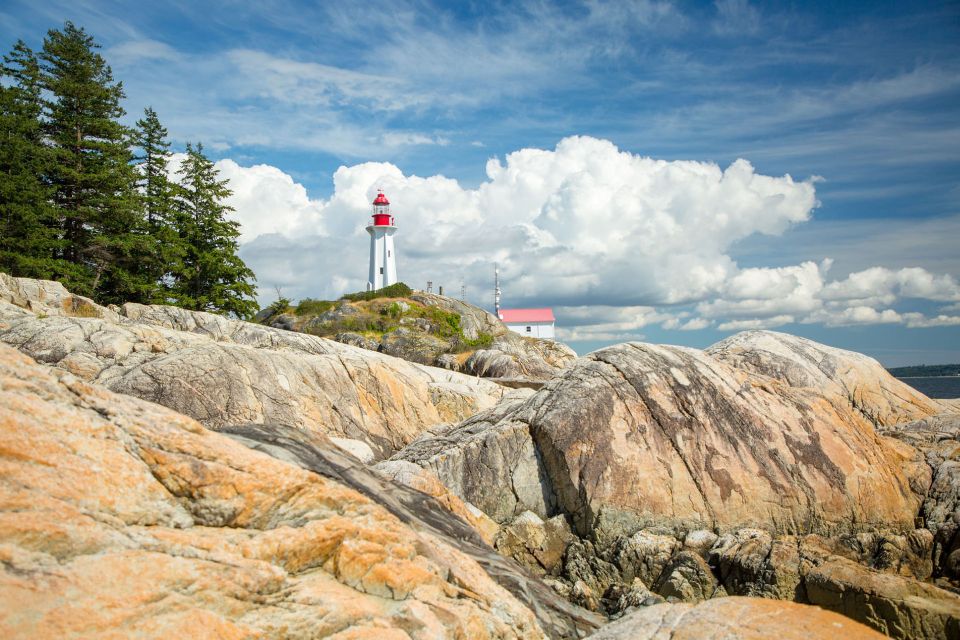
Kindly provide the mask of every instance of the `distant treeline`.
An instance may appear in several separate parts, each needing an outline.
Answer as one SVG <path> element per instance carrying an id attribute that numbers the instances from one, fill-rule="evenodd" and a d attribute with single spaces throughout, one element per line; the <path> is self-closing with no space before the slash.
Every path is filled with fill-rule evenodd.
<path id="1" fill-rule="evenodd" d="M 133 128 L 122 125 L 124 90 L 98 51 L 99 47 L 85 31 L 67 22 L 62 30 L 50 30 L 37 54 L 20 40 L 4 58 L 0 74 L 0 270 L 19 276 L 60 280 L 71 290 L 105 304 L 127 302 L 172 304 L 191 309 L 231 313 L 244 318 L 256 313 L 254 274 L 238 256 L 239 224 L 225 218 L 231 209 L 223 203 L 231 192 L 199 145 L 186 144 L 186 157 L 174 179 L 169 179 L 170 143 L 157 115 L 149 106 Z"/>
<path id="2" fill-rule="evenodd" d="M 920 365 L 892 368 L 888 368 L 889 373 L 897 377 L 924 377 L 953 376 L 960 375 L 960 364 L 950 364 L 946 365 Z"/>

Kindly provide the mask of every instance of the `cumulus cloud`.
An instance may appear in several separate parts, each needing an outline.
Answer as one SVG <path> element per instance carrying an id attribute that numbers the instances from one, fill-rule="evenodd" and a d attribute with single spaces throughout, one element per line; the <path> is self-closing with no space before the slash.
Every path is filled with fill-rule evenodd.
<path id="1" fill-rule="evenodd" d="M 725 322 L 718 325 L 718 329 L 722 331 L 737 331 L 774 328 L 795 322 L 794 316 L 788 315 L 779 315 L 771 317 L 742 320 L 737 320 Z"/>
<path id="2" fill-rule="evenodd" d="M 554 150 L 523 149 L 487 163 L 487 180 L 472 190 L 445 176 L 407 176 L 390 163 L 364 163 L 336 170 L 331 200 L 312 204 L 288 183 L 289 194 L 270 198 L 292 203 L 288 211 L 269 211 L 262 197 L 248 208 L 235 204 L 241 221 L 258 229 L 275 223 L 280 233 L 296 230 L 299 220 L 315 218 L 316 234 L 340 239 L 343 245 L 365 249 L 363 228 L 375 190 L 382 187 L 395 203 L 398 251 L 403 277 L 414 284 L 444 280 L 451 287 L 463 280 L 471 289 L 488 288 L 492 262 L 500 262 L 507 300 L 556 305 L 660 305 L 695 301 L 719 292 L 737 268 L 726 252 L 731 244 L 754 233 L 776 234 L 808 218 L 817 201 L 812 182 L 759 175 L 747 161 L 739 160 L 724 169 L 712 163 L 656 160 L 620 151 L 609 141 L 573 136 L 561 141 Z M 345 277 L 362 289 L 366 261 L 360 256 L 358 264 L 337 259 L 318 265 L 318 275 Z M 243 180 L 261 184 L 269 177 L 278 188 L 282 177 L 254 168 L 245 176 L 231 174 L 236 193 L 257 193 L 264 190 L 239 184 Z"/>
<path id="3" fill-rule="evenodd" d="M 758 174 L 749 162 L 740 159 L 725 168 L 706 162 L 657 160 L 620 151 L 611 142 L 588 137 L 569 137 L 550 150 L 526 148 L 487 162 L 487 180 L 471 189 L 448 177 L 406 175 L 394 164 L 370 162 L 340 167 L 333 176 L 333 193 L 328 200 L 311 200 L 302 186 L 277 168 L 261 165 L 245 168 L 228 159 L 216 164 L 235 192 L 230 201 L 243 228 L 243 255 L 258 274 L 265 300 L 277 285 L 290 297 L 331 297 L 366 287 L 368 205 L 380 187 L 390 196 L 399 228 L 396 238 L 400 277 L 410 285 L 423 288 L 428 280 L 456 295 L 464 285 L 469 300 L 491 307 L 492 263 L 499 262 L 505 306 L 553 306 L 562 326 L 561 338 L 574 341 L 636 338 L 644 326 L 693 331 L 715 326 L 722 331 L 779 326 L 796 322 L 835 325 L 893 323 L 914 327 L 950 325 L 954 321 L 948 310 L 935 317 L 897 311 L 892 305 L 904 298 L 954 303 L 960 299 L 960 287 L 952 276 L 934 274 L 918 268 L 893 270 L 876 266 L 830 282 L 831 259 L 775 268 L 740 268 L 730 256 L 731 245 L 753 234 L 775 235 L 809 219 L 817 204 L 814 181 Z"/>
<path id="4" fill-rule="evenodd" d="M 890 303 L 899 297 L 910 298 L 919 298 L 938 301 L 953 302 L 960 301 L 960 285 L 951 275 L 947 274 L 937 276 L 919 268 L 905 268 L 896 271 L 881 267 L 875 267 L 852 274 L 842 281 L 831 283 L 824 288 L 823 297 L 828 300 L 858 300 L 874 303 Z"/>

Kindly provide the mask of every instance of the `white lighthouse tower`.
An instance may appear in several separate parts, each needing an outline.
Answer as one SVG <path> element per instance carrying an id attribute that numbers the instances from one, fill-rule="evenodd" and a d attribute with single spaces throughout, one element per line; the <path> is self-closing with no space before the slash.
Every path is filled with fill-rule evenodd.
<path id="1" fill-rule="evenodd" d="M 393 217 L 390 213 L 390 202 L 382 191 L 378 189 L 378 194 L 373 202 L 373 222 L 365 228 L 371 237 L 369 275 L 367 286 L 368 291 L 381 289 L 397 282 L 397 277 L 393 236 L 397 228 Z"/>

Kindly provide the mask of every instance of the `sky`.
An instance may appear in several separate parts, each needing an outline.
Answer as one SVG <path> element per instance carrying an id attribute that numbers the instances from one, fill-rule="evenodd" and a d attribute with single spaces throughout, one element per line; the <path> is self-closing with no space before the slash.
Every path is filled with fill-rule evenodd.
<path id="1" fill-rule="evenodd" d="M 370 203 L 381 187 L 393 203 L 399 278 L 415 288 L 443 285 L 446 292 L 491 309 L 494 263 L 499 263 L 505 308 L 552 306 L 560 338 L 581 352 L 632 339 L 702 348 L 741 329 L 772 328 L 869 354 L 889 366 L 960 362 L 960 2 L 611 2 L 311 2 L 8 0 L 0 6 L 0 43 L 7 51 L 18 38 L 39 49 L 45 33 L 69 20 L 91 33 L 125 90 L 128 125 L 152 105 L 169 132 L 175 150 L 200 141 L 234 191 L 229 201 L 242 228 L 241 255 L 258 276 L 259 300 L 337 297 L 366 286 Z"/>

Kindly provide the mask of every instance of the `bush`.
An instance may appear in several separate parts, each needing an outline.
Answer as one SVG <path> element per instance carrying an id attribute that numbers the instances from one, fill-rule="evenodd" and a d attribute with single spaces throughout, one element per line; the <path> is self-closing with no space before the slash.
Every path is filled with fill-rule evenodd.
<path id="1" fill-rule="evenodd" d="M 492 344 L 494 339 L 493 335 L 480 332 L 476 339 L 464 339 L 465 344 L 470 347 L 480 349 L 484 349 L 489 348 Z"/>
<path id="2" fill-rule="evenodd" d="M 380 304 L 376 306 L 371 306 L 371 309 L 376 311 L 381 316 L 385 316 L 395 320 L 399 319 L 403 314 L 403 309 L 398 302 L 393 302 L 389 304 Z"/>
<path id="3" fill-rule="evenodd" d="M 266 307 L 269 312 L 268 318 L 288 312 L 290 309 L 291 300 L 281 297 Z"/>
<path id="4" fill-rule="evenodd" d="M 425 307 L 422 313 L 423 317 L 429 320 L 435 328 L 435 334 L 439 337 L 448 339 L 457 336 L 462 336 L 462 331 L 460 325 L 460 316 L 456 313 L 448 312 L 436 307 Z"/>
<path id="5" fill-rule="evenodd" d="M 295 309 L 295 313 L 299 316 L 306 316 L 319 315 L 333 308 L 337 304 L 333 301 L 319 300 L 307 298 L 300 301 Z"/>
<path id="6" fill-rule="evenodd" d="M 381 298 L 398 298 L 407 297 L 414 291 L 404 283 L 399 282 L 378 290 L 353 293 L 342 296 L 341 300 L 355 301 L 366 301 Z"/>

